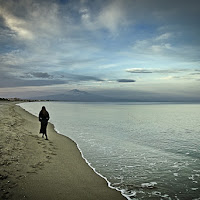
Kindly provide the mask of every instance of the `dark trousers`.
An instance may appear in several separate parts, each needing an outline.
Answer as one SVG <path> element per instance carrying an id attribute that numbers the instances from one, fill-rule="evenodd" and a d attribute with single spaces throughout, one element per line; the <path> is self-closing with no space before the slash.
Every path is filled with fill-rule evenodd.
<path id="1" fill-rule="evenodd" d="M 43 119 L 42 121 L 41 119 L 41 124 L 40 133 L 42 133 L 46 135 L 46 130 L 48 122 L 47 120 Z"/>

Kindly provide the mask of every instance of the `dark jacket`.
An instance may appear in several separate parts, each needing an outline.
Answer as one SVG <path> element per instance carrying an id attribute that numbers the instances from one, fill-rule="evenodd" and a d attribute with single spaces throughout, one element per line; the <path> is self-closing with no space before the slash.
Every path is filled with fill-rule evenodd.
<path id="1" fill-rule="evenodd" d="M 48 121 L 49 119 L 49 114 L 46 110 L 46 115 L 43 114 L 42 111 L 40 111 L 39 116 L 39 121 Z"/>

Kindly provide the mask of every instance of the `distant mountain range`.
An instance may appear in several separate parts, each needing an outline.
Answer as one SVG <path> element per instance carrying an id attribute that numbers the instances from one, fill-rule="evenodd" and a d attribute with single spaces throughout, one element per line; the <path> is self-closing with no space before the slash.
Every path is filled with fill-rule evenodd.
<path id="1" fill-rule="evenodd" d="M 94 94 L 87 92 L 76 89 L 74 89 L 69 91 L 64 94 L 51 95 L 47 96 L 36 97 L 33 99 L 38 100 L 44 100 L 61 101 L 74 101 L 79 102 L 77 101 L 88 102 L 96 102 L 113 101 L 117 101 L 120 99 L 116 99 L 111 97 L 107 97 L 99 95 Z"/>

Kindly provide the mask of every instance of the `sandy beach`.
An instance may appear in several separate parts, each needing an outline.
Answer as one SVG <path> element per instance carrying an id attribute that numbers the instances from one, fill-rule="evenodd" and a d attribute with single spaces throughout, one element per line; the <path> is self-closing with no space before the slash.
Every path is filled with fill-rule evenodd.
<path id="1" fill-rule="evenodd" d="M 43 139 L 39 133 L 40 124 L 37 118 L 25 111 L 14 103 L 10 102 L 0 102 L 0 176 L 0 199 L 34 199 L 62 200 L 66 199 L 77 200 L 119 200 L 126 199 L 118 191 L 109 188 L 106 181 L 95 173 L 87 164 L 81 155 L 75 143 L 70 139 L 55 132 L 53 125 L 49 123 L 47 129 L 49 140 Z"/>

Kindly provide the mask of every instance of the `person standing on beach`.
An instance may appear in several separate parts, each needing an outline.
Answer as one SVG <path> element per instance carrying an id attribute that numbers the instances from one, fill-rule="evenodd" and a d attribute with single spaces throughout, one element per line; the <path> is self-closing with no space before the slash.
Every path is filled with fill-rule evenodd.
<path id="1" fill-rule="evenodd" d="M 47 126 L 49 118 L 49 114 L 46 109 L 45 106 L 43 106 L 39 114 L 39 120 L 41 123 L 40 133 L 44 134 L 42 136 L 43 138 L 45 134 L 46 140 L 48 140 L 46 128 L 47 128 Z"/>

